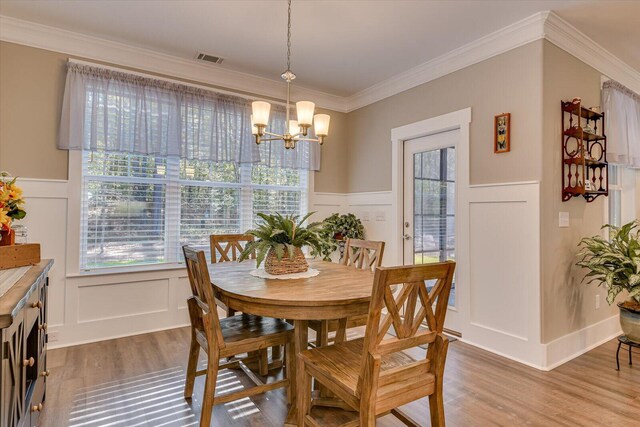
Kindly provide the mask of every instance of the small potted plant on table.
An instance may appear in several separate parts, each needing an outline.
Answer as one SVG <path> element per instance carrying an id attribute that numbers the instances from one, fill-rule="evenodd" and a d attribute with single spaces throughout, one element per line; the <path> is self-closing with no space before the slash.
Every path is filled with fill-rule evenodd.
<path id="1" fill-rule="evenodd" d="M 311 212 L 299 220 L 297 215 L 288 215 L 284 216 L 278 213 L 271 215 L 261 213 L 257 214 L 264 222 L 255 229 L 247 231 L 247 234 L 254 236 L 257 240 L 247 243 L 238 261 L 246 260 L 255 250 L 257 268 L 264 260 L 266 273 L 277 275 L 306 272 L 309 266 L 301 249 L 304 245 L 311 247 L 313 252 L 319 252 L 322 245 L 322 238 L 320 234 L 321 223 L 312 223 L 304 228 L 303 223 L 315 212 Z"/>
<path id="2" fill-rule="evenodd" d="M 617 296 L 624 291 L 628 292 L 628 300 L 619 303 L 621 328 L 628 339 L 636 343 L 640 343 L 640 235 L 639 224 L 636 220 L 620 227 L 609 225 L 602 227 L 609 229 L 610 239 L 606 240 L 599 236 L 582 239 L 580 243 L 581 250 L 578 255 L 582 258 L 576 264 L 589 270 L 584 279 L 590 279 L 588 283 L 595 282 L 607 288 L 607 302 L 612 305 Z"/>

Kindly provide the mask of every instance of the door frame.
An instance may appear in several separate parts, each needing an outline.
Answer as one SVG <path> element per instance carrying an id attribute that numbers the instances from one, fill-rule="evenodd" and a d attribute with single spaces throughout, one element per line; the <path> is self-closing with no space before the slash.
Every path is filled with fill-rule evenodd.
<path id="1" fill-rule="evenodd" d="M 448 308 L 459 312 L 456 324 L 451 327 L 464 335 L 465 327 L 468 323 L 470 305 L 469 276 L 469 167 L 471 108 L 467 108 L 392 129 L 391 134 L 392 156 L 392 204 L 391 217 L 392 237 L 388 243 L 388 253 L 391 257 L 394 265 L 404 265 L 403 249 L 404 187 L 404 142 L 413 139 L 447 131 L 459 129 L 460 133 L 459 140 L 455 146 L 456 152 L 456 285 L 456 306 Z"/>

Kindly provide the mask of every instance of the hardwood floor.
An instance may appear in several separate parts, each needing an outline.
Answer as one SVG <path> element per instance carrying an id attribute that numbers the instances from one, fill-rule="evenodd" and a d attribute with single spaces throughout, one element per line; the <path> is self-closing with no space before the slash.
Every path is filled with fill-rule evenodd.
<path id="1" fill-rule="evenodd" d="M 457 341 L 450 344 L 444 384 L 446 420 L 449 426 L 516 426 L 523 425 L 546 426 L 640 426 L 640 352 L 633 353 L 638 363 L 633 367 L 627 364 L 627 354 L 621 352 L 621 372 L 615 370 L 615 342 L 611 341 L 550 372 L 541 372 Z M 149 334 L 54 350 L 49 351 L 48 364 L 51 372 L 40 427 L 72 426 L 77 427 L 192 426 L 198 423 L 204 378 L 197 378 L 193 402 L 187 403 L 182 397 L 188 348 L 189 332 L 188 327 Z M 282 425 L 286 414 L 286 402 L 283 389 L 214 407 L 213 425 L 256 426 Z M 238 389 L 251 383 L 240 370 L 226 370 L 219 373 L 218 390 Z M 353 418 L 353 414 L 335 410 L 314 408 L 314 415 L 327 424 L 341 423 Z M 403 408 L 409 415 L 429 426 L 427 399 L 423 399 Z M 391 415 L 378 420 L 379 426 L 398 426 L 402 424 Z M 274 371 L 273 380 L 280 374 Z"/>

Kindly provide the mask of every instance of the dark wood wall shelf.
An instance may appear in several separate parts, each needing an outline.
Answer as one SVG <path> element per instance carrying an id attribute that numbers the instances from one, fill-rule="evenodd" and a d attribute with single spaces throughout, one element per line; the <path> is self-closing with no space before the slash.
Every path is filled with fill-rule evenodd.
<path id="1" fill-rule="evenodd" d="M 562 200 L 567 201 L 574 197 L 583 196 L 589 203 L 601 195 L 608 196 L 608 165 L 606 153 L 607 147 L 604 119 L 604 114 L 582 107 L 581 102 L 561 101 L 562 125 Z"/>

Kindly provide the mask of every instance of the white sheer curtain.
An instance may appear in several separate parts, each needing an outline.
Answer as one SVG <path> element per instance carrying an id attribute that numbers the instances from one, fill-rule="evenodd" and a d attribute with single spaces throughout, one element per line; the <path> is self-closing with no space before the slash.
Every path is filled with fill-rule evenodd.
<path id="1" fill-rule="evenodd" d="M 316 144 L 303 143 L 295 150 L 285 150 L 278 141 L 257 147 L 251 134 L 250 113 L 250 101 L 244 98 L 226 95 L 190 86 L 93 66 L 69 62 L 61 120 L 59 148 L 97 151 L 116 152 L 218 162 L 259 163 L 275 167 L 320 170 L 320 151 Z M 269 130 L 279 132 L 285 129 L 284 108 L 274 107 Z"/>
<path id="2" fill-rule="evenodd" d="M 607 143 L 607 160 L 612 163 L 634 168 L 640 168 L 640 96 L 634 92 L 617 82 L 610 80 L 603 84 L 603 110 L 605 114 Z"/>

